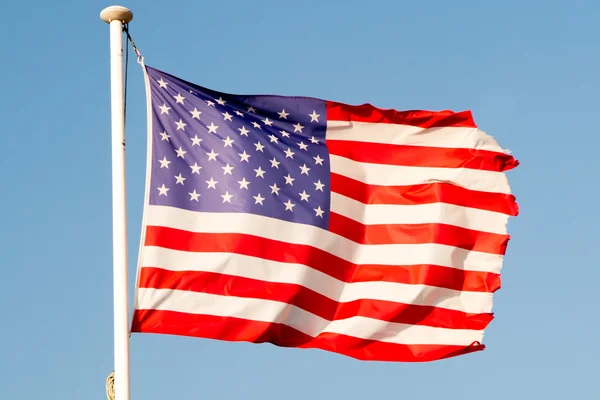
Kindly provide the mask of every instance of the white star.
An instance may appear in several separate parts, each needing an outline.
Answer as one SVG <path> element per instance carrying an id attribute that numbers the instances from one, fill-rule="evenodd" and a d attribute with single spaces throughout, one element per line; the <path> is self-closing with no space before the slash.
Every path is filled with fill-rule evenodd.
<path id="1" fill-rule="evenodd" d="M 286 184 L 288 184 L 292 186 L 293 186 L 293 182 L 295 179 L 296 178 L 292 178 L 290 174 L 288 172 L 288 175 L 284 177 L 286 181 Z"/>
<path id="2" fill-rule="evenodd" d="M 259 194 L 257 196 L 253 196 L 253 197 L 255 200 L 255 204 L 258 204 L 263 205 L 263 201 L 266 199 Z"/>
<path id="3" fill-rule="evenodd" d="M 216 189 L 216 185 L 218 182 L 219 181 L 215 181 L 211 176 L 211 179 L 208 181 L 204 181 L 208 184 L 207 189 L 209 188 L 213 188 Z"/>
<path id="4" fill-rule="evenodd" d="M 191 112 L 193 118 L 200 119 L 200 115 L 202 112 L 198 110 L 197 110 L 196 106 L 193 111 L 190 111 L 190 114 Z"/>
<path id="5" fill-rule="evenodd" d="M 249 159 L 250 155 L 248 155 L 244 150 L 243 153 L 239 153 L 239 155 L 241 158 L 240 162 L 241 161 L 244 161 L 249 162 Z"/>
<path id="6" fill-rule="evenodd" d="M 157 81 L 159 84 L 161 89 L 162 88 L 166 88 L 168 83 L 166 82 L 161 78 L 161 79 Z"/>
<path id="7" fill-rule="evenodd" d="M 255 128 L 260 129 L 261 129 L 261 128 L 260 124 L 256 122 L 252 122 L 252 124 Z"/>
<path id="8" fill-rule="evenodd" d="M 179 103 L 184 104 L 184 100 L 185 98 L 178 93 L 178 95 L 173 97 L 175 98 L 177 103 Z"/>
<path id="9" fill-rule="evenodd" d="M 292 201 L 288 199 L 289 200 L 285 203 L 284 204 L 286 208 L 285 209 L 285 210 L 289 210 L 289 211 L 293 212 L 293 207 L 296 205 L 290 202 Z"/>
<path id="10" fill-rule="evenodd" d="M 199 166 L 195 161 L 194 165 L 191 165 L 190 168 L 192 169 L 192 173 L 200 174 L 200 169 L 203 167 Z"/>
<path id="11" fill-rule="evenodd" d="M 281 112 L 278 112 L 280 118 L 285 119 L 287 119 L 287 116 L 290 114 L 286 112 L 283 108 Z"/>
<path id="12" fill-rule="evenodd" d="M 227 163 L 225 167 L 221 167 L 224 171 L 224 175 L 228 175 L 226 174 L 232 175 L 232 171 L 234 168 Z"/>
<path id="13" fill-rule="evenodd" d="M 301 171 L 301 175 L 302 174 L 310 175 L 308 173 L 308 171 L 311 169 L 307 167 L 305 163 L 304 165 L 300 167 Z"/>
<path id="14" fill-rule="evenodd" d="M 226 101 L 221 98 L 223 97 L 220 97 L 220 98 L 216 100 L 219 105 L 225 105 L 226 102 L 224 102 Z"/>
<path id="15" fill-rule="evenodd" d="M 256 148 L 256 151 L 260 151 L 264 153 L 263 148 L 264 150 L 264 146 L 258 141 L 258 142 L 254 144 Z"/>
<path id="16" fill-rule="evenodd" d="M 283 137 L 289 138 L 290 136 L 291 135 L 287 132 L 283 130 L 280 130 L 282 131 L 278 131 L 282 134 Z"/>
<path id="17" fill-rule="evenodd" d="M 223 203 L 227 202 L 230 203 L 231 203 L 231 198 L 234 197 L 227 192 L 229 191 L 226 191 L 225 194 L 221 195 L 221 196 L 223 199 Z"/>
<path id="18" fill-rule="evenodd" d="M 228 135 L 227 138 L 222 140 L 224 143 L 224 147 L 232 147 L 232 143 L 234 143 L 234 140 L 230 139 L 230 138 Z"/>
<path id="19" fill-rule="evenodd" d="M 213 149 L 212 148 L 210 153 L 205 153 L 208 155 L 208 159 L 209 161 L 212 160 L 216 161 L 216 157 L 217 157 L 219 153 L 215 153 Z"/>
<path id="20" fill-rule="evenodd" d="M 224 120 L 227 120 L 232 121 L 232 115 L 231 115 L 227 112 L 223 113 L 222 114 L 224 118 Z"/>
<path id="21" fill-rule="evenodd" d="M 307 150 L 307 148 L 308 146 L 302 142 L 299 142 L 298 144 L 301 149 L 303 150 Z"/>
<path id="22" fill-rule="evenodd" d="M 319 217 L 323 218 L 324 209 L 323 211 L 320 207 L 319 205 L 316 209 L 314 209 L 316 213 L 316 216 Z"/>
<path id="23" fill-rule="evenodd" d="M 278 169 L 279 167 L 280 162 L 278 162 L 275 158 L 275 156 L 272 160 L 268 160 L 272 163 L 271 164 L 272 169 L 273 167 Z"/>
<path id="24" fill-rule="evenodd" d="M 290 148 L 288 148 L 284 153 L 286 154 L 286 158 L 292 158 L 293 160 L 293 155 L 296 153 L 292 152 Z"/>
<path id="25" fill-rule="evenodd" d="M 208 127 L 207 125 L 208 131 L 208 133 L 212 133 L 210 132 L 217 134 L 217 132 L 218 126 L 214 125 L 214 124 L 212 121 L 211 123 Z"/>
<path id="26" fill-rule="evenodd" d="M 170 135 L 169 135 L 165 132 L 159 133 L 161 136 L 161 141 L 165 141 L 163 140 L 169 141 Z"/>
<path id="27" fill-rule="evenodd" d="M 298 194 L 301 196 L 301 200 L 303 201 L 307 201 L 308 203 L 308 198 L 311 196 L 304 191 L 303 192 Z"/>
<path id="28" fill-rule="evenodd" d="M 179 184 L 184 185 L 184 181 L 188 178 L 184 178 L 179 172 L 179 175 L 173 177 L 177 178 L 176 179 L 176 184 Z"/>
<path id="29" fill-rule="evenodd" d="M 189 138 L 192 140 L 192 144 L 193 146 L 197 145 L 200 146 L 200 142 L 203 140 L 200 138 L 199 139 L 197 135 L 196 134 L 193 138 Z"/>
<path id="30" fill-rule="evenodd" d="M 158 107 L 161 109 L 161 116 L 164 113 L 169 114 L 169 110 L 172 109 L 165 104 L 167 103 L 163 103 L 163 105 Z"/>
<path id="31" fill-rule="evenodd" d="M 180 157 L 184 159 L 185 158 L 184 155 L 188 152 L 184 150 L 183 150 L 181 146 L 180 145 L 179 149 L 176 150 L 177 156 L 178 157 Z"/>
<path id="32" fill-rule="evenodd" d="M 277 195 L 279 194 L 280 187 L 279 189 L 276 184 L 275 182 L 272 186 L 268 186 L 272 189 L 271 191 L 272 195 L 273 193 Z"/>
<path id="33" fill-rule="evenodd" d="M 211 100 L 206 100 L 208 106 L 210 106 L 215 107 L 214 101 L 213 103 Z"/>
<path id="34" fill-rule="evenodd" d="M 159 191 L 159 196 L 162 195 L 167 196 L 167 192 L 171 189 L 165 187 L 164 183 L 162 186 L 157 188 Z"/>
<path id="35" fill-rule="evenodd" d="M 318 115 L 314 109 L 311 115 L 310 113 L 309 115 L 311 118 L 311 122 L 318 122 L 318 118 L 320 115 L 319 113 Z"/>
<path id="36" fill-rule="evenodd" d="M 257 111 L 251 106 L 249 106 L 247 110 L 249 113 L 254 113 Z"/>
<path id="37" fill-rule="evenodd" d="M 237 110 L 233 111 L 239 116 L 243 117 L 244 115 L 243 113 Z"/>
<path id="38" fill-rule="evenodd" d="M 296 123 L 298 124 L 293 125 L 294 129 L 294 132 L 298 132 L 302 133 L 302 129 L 305 127 L 299 124 L 301 123 Z"/>
<path id="39" fill-rule="evenodd" d="M 168 169 L 171 162 L 166 159 L 166 157 L 165 157 L 161 160 L 159 160 L 161 167 L 159 168 L 166 168 Z"/>
<path id="40" fill-rule="evenodd" d="M 315 163 L 319 165 L 323 165 L 323 163 L 324 159 L 320 158 L 320 156 L 318 155 L 315 157 L 312 158 L 315 159 Z"/>
<path id="41" fill-rule="evenodd" d="M 268 126 L 272 126 L 273 121 L 269 120 L 268 117 L 264 120 L 263 119 L 263 123 Z"/>
<path id="42" fill-rule="evenodd" d="M 317 181 L 319 182 L 314 183 L 316 187 L 315 191 L 316 190 L 319 190 L 323 192 L 323 188 L 325 185 L 320 182 L 320 180 Z"/>
<path id="43" fill-rule="evenodd" d="M 272 134 L 270 136 L 269 134 L 270 142 L 274 143 L 277 143 L 278 142 L 278 138 Z"/>
<path id="44" fill-rule="evenodd" d="M 264 179 L 264 175 L 266 171 L 263 171 L 259 165 L 258 169 L 254 169 L 254 170 L 256 173 L 256 177 L 260 177 L 259 176 Z"/>
<path id="45" fill-rule="evenodd" d="M 318 144 L 319 142 L 320 141 L 313 136 L 312 135 L 310 139 L 311 143 Z"/>
<path id="46" fill-rule="evenodd" d="M 181 119 L 177 122 L 175 122 L 177 126 L 177 130 L 185 130 L 185 126 L 188 125 L 181 120 L 183 119 Z"/>
<path id="47" fill-rule="evenodd" d="M 248 131 L 243 125 L 242 128 L 238 128 L 238 131 L 239 129 L 241 135 L 244 136 L 248 136 L 249 129 Z"/>
<path id="48" fill-rule="evenodd" d="M 197 193 L 195 189 L 194 190 L 194 191 L 188 194 L 191 196 L 190 201 L 194 200 L 197 201 L 198 201 L 198 197 L 202 194 Z"/>
<path id="49" fill-rule="evenodd" d="M 240 189 L 245 188 L 243 189 L 248 189 L 248 186 L 250 182 L 245 180 L 245 177 L 240 181 L 237 182 L 240 184 Z"/>

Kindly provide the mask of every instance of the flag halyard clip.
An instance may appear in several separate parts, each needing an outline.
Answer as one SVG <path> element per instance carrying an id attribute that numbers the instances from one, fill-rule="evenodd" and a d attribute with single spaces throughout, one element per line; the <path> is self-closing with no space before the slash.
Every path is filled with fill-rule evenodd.
<path id="1" fill-rule="evenodd" d="M 126 23 L 128 24 L 123 24 L 123 31 L 126 33 L 128 41 L 130 42 L 133 49 L 137 56 L 137 63 L 142 64 L 144 59 L 134 42 L 129 32 L 129 28 L 128 25 L 130 24 Z"/>

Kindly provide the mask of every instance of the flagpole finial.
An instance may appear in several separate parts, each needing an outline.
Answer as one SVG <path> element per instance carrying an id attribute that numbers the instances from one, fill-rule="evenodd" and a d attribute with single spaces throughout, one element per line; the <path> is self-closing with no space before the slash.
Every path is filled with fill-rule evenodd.
<path id="1" fill-rule="evenodd" d="M 114 20 L 118 20 L 126 24 L 130 22 L 133 18 L 133 13 L 128 9 L 124 7 L 120 6 L 111 6 L 101 10 L 100 17 L 104 22 L 109 23 Z"/>

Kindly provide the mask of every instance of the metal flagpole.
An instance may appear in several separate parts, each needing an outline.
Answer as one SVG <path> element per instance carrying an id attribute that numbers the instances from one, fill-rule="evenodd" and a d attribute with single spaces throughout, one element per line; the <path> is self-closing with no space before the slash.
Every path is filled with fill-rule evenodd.
<path id="1" fill-rule="evenodd" d="M 114 318 L 114 391 L 116 400 L 130 400 L 129 336 L 127 250 L 126 215 L 125 170 L 125 135 L 123 53 L 123 24 L 129 23 L 133 17 L 132 12 L 126 8 L 118 6 L 111 6 L 103 10 L 100 14 L 101 19 L 110 25 L 110 53 L 111 99 L 112 161 L 112 200 L 113 222 L 113 274 Z"/>

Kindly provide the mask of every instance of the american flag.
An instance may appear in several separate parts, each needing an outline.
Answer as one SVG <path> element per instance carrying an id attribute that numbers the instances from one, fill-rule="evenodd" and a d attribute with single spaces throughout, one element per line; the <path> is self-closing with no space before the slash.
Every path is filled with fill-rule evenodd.
<path id="1" fill-rule="evenodd" d="M 470 112 L 382 110 L 368 104 L 353 106 L 314 98 L 261 95 L 234 95 L 210 90 L 146 66 L 149 125 L 147 179 L 142 238 L 136 286 L 132 332 L 182 335 L 230 341 L 269 342 L 279 346 L 322 349 L 364 360 L 407 361 L 430 361 L 484 349 L 483 334 L 492 317 L 492 295 L 500 286 L 500 270 L 509 237 L 506 228 L 508 217 L 518 215 L 505 172 L 519 163 L 475 125 Z"/>

